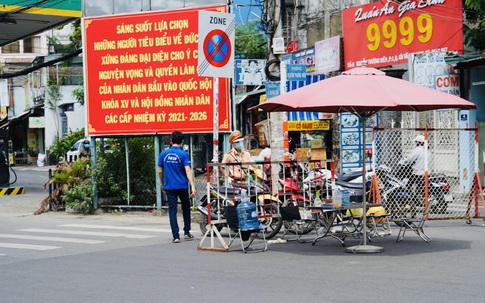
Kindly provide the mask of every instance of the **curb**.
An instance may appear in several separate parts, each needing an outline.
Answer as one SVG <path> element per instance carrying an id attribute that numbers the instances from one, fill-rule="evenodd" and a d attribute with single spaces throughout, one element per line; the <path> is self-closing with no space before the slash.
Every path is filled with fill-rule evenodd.
<path id="1" fill-rule="evenodd" d="M 25 188 L 23 187 L 9 187 L 7 188 L 0 188 L 0 196 L 9 195 L 17 195 L 24 194 L 25 192 Z"/>

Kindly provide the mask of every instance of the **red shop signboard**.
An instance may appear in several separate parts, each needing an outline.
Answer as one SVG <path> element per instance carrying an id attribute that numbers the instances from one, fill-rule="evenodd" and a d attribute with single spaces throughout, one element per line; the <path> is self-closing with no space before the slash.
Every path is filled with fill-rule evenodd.
<path id="1" fill-rule="evenodd" d="M 379 67 L 407 63 L 407 54 L 426 51 L 457 51 L 461 54 L 463 47 L 462 18 L 462 0 L 424 0 L 410 1 L 406 0 L 401 2 L 381 1 L 346 9 L 342 11 L 345 70 L 364 65 L 370 67 Z"/>
<path id="2" fill-rule="evenodd" d="M 198 58 L 198 13 L 199 9 L 223 12 L 227 11 L 226 5 L 197 8 L 99 17 L 83 18 L 84 40 L 86 97 L 88 134 L 93 136 L 106 135 L 170 133 L 175 130 L 190 133 L 213 132 L 213 104 L 214 100 L 213 77 L 199 77 L 197 72 Z M 219 79 L 219 131 L 229 131 L 230 108 L 229 101 L 229 79 Z"/>

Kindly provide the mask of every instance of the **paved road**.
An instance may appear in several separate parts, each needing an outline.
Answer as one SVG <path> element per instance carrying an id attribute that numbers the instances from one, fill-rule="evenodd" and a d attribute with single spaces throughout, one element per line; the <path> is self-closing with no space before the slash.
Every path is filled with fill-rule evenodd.
<path id="1" fill-rule="evenodd" d="M 1 218 L 0 231 L 0 291 L 4 302 L 32 302 L 34 297 L 39 302 L 227 302 L 263 302 L 272 301 L 285 302 L 308 301 L 339 302 L 403 302 L 483 302 L 482 288 L 483 252 L 485 248 L 484 229 L 478 221 L 469 227 L 463 222 L 429 222 L 427 230 L 434 240 L 429 245 L 414 235 L 408 235 L 402 243 L 395 243 L 395 235 L 373 240 L 372 244 L 384 247 L 384 252 L 379 254 L 359 255 L 346 253 L 341 245 L 333 239 L 324 239 L 315 246 L 294 242 L 271 244 L 265 253 L 243 254 L 238 251 L 223 253 L 197 250 L 198 240 L 172 244 L 166 225 L 147 221 L 143 218 L 125 216 L 97 218 L 79 216 L 59 217 L 54 212 L 37 216 L 6 216 Z M 348 239 L 348 245 L 359 244 L 358 239 Z"/>
<path id="2" fill-rule="evenodd" d="M 89 216 L 50 212 L 37 216 L 24 211 L 29 209 L 28 201 L 19 211 L 4 212 L 14 209 L 15 198 L 0 197 L 0 244 L 0 290 L 2 302 L 139 302 L 263 302 L 267 301 L 288 302 L 311 301 L 336 302 L 483 302 L 482 285 L 485 244 L 485 228 L 481 219 L 474 219 L 471 225 L 466 225 L 464 220 L 446 221 L 428 221 L 425 228 L 432 238 L 432 243 L 426 243 L 414 234 L 407 235 L 402 243 L 395 243 L 397 231 L 395 226 L 391 236 L 373 239 L 371 244 L 383 247 L 384 253 L 366 255 L 350 254 L 334 239 L 326 238 L 314 245 L 291 242 L 283 244 L 270 244 L 266 253 L 243 254 L 238 251 L 224 253 L 196 250 L 201 238 L 197 226 L 193 225 L 196 240 L 172 245 L 167 218 L 138 213 L 134 214 Z M 358 245 L 360 240 L 349 239 L 347 245 Z M 30 209 L 36 204 L 31 200 Z"/>
<path id="3" fill-rule="evenodd" d="M 49 179 L 49 169 L 55 169 L 51 166 L 46 167 L 26 166 L 13 166 L 10 171 L 10 183 L 14 183 L 10 186 L 23 186 L 27 193 L 40 193 L 44 192 L 43 187 L 44 183 Z"/>

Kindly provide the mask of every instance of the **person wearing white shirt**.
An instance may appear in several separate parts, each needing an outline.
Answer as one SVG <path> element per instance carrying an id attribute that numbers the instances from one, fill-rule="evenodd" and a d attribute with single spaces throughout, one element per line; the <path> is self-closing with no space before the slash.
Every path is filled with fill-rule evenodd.
<path id="1" fill-rule="evenodd" d="M 425 162 L 425 154 L 427 154 L 427 160 L 429 165 L 431 157 L 430 151 L 425 149 L 424 142 L 425 144 L 425 137 L 422 135 L 417 135 L 414 141 L 416 145 L 412 152 L 405 158 L 398 162 L 400 165 L 411 166 L 412 172 L 409 178 L 409 187 L 414 188 L 415 196 L 415 201 L 419 203 L 420 198 L 423 196 L 424 190 L 424 184 Z"/>

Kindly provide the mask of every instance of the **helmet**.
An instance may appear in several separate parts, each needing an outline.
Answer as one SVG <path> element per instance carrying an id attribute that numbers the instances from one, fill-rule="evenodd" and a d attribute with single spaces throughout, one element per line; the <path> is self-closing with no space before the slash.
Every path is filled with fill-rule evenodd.
<path id="1" fill-rule="evenodd" d="M 230 134 L 229 139 L 230 144 L 233 144 L 235 140 L 243 138 L 242 137 L 242 136 L 239 130 L 236 130 L 234 131 Z"/>
<path id="2" fill-rule="evenodd" d="M 417 135 L 414 140 L 416 142 L 424 143 L 425 141 L 425 139 L 423 135 Z"/>
<path id="3" fill-rule="evenodd" d="M 86 139 L 83 141 L 83 144 L 90 144 L 90 141 Z"/>

